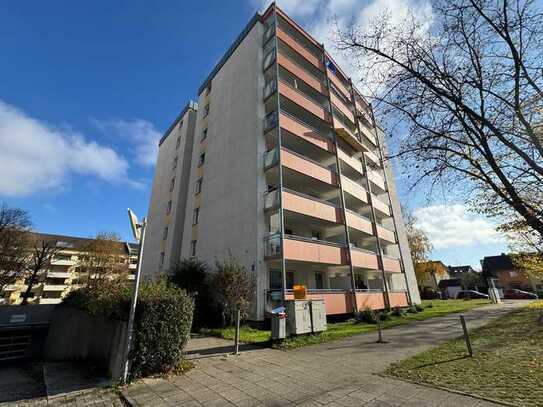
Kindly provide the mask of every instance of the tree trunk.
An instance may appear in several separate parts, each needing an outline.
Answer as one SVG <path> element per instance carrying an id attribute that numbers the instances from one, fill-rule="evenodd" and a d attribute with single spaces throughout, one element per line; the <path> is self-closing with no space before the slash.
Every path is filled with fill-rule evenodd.
<path id="1" fill-rule="evenodd" d="M 27 305 L 28 301 L 28 297 L 29 297 L 35 282 L 36 273 L 33 272 L 32 276 L 31 276 L 27 285 L 27 289 L 26 289 L 24 294 L 23 295 L 23 299 L 20 305 Z"/>

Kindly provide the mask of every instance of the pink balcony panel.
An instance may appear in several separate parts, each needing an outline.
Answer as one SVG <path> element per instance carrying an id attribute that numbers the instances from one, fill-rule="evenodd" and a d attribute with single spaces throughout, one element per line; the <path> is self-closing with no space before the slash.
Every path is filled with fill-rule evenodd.
<path id="1" fill-rule="evenodd" d="M 305 97 L 304 95 L 287 85 L 281 82 L 279 84 L 279 93 L 293 102 L 302 107 L 316 116 L 325 121 L 330 122 L 331 120 L 331 116 L 329 112 L 322 106 Z"/>
<path id="2" fill-rule="evenodd" d="M 354 267 L 377 270 L 378 268 L 378 259 L 376 254 L 371 253 L 361 250 L 351 249 L 350 254 L 351 252 L 351 260 Z"/>
<path id="3" fill-rule="evenodd" d="M 384 270 L 390 272 L 395 272 L 399 273 L 402 271 L 400 261 L 397 259 L 390 258 L 386 257 L 383 257 L 383 262 Z"/>
<path id="4" fill-rule="evenodd" d="M 368 201 L 367 191 L 363 187 L 357 183 L 342 175 L 342 186 L 344 191 L 357 198 L 363 202 L 367 203 Z"/>
<path id="5" fill-rule="evenodd" d="M 308 293 L 307 298 L 313 300 L 324 300 L 326 313 L 328 315 L 337 315 L 349 313 L 352 313 L 353 311 L 352 293 L 346 292 L 333 293 L 329 292 L 324 292 L 322 293 Z M 287 294 L 287 299 L 292 299 L 294 298 L 292 294 Z"/>
<path id="6" fill-rule="evenodd" d="M 284 18 L 290 25 L 291 27 L 295 29 L 302 35 L 320 49 L 322 45 L 318 43 L 318 42 L 293 20 L 280 9 L 277 6 L 276 9 L 277 14 Z"/>
<path id="7" fill-rule="evenodd" d="M 340 247 L 314 242 L 303 241 L 287 238 L 284 239 L 284 253 L 285 259 L 290 260 L 306 262 L 317 263 L 332 265 L 345 265 L 348 263 L 346 250 Z"/>
<path id="8" fill-rule="evenodd" d="M 314 55 L 301 45 L 295 39 L 291 37 L 284 31 L 280 27 L 277 30 L 277 37 L 280 39 L 308 61 L 309 62 L 322 71 L 324 71 L 324 65 L 322 61 L 318 57 Z"/>
<path id="9" fill-rule="evenodd" d="M 328 76 L 330 80 L 343 94 L 343 96 L 347 98 L 347 99 L 351 99 L 351 93 L 350 91 L 336 75 L 329 70 L 328 71 Z"/>
<path id="10" fill-rule="evenodd" d="M 323 95 L 327 95 L 328 93 L 327 89 L 324 84 L 305 70 L 280 53 L 279 53 L 278 57 L 278 61 L 279 65 L 280 65 Z"/>
<path id="11" fill-rule="evenodd" d="M 361 311 L 368 307 L 375 310 L 379 310 L 385 308 L 384 296 L 382 292 L 370 292 L 366 293 L 360 292 L 356 292 L 357 304 L 357 308 Z"/>
<path id="12" fill-rule="evenodd" d="M 332 93 L 331 92 L 330 97 L 332 102 L 349 120 L 354 123 L 355 121 L 354 116 L 350 109 L 337 97 Z"/>
<path id="13" fill-rule="evenodd" d="M 361 174 L 365 173 L 364 172 L 363 166 L 362 162 L 358 159 L 347 154 L 342 150 L 338 148 L 338 155 L 340 159 L 346 163 L 352 168 L 354 169 Z"/>
<path id="14" fill-rule="evenodd" d="M 389 295 L 390 303 L 390 307 L 404 307 L 408 306 L 408 303 L 407 294 L 403 292 L 390 292 Z"/>
<path id="15" fill-rule="evenodd" d="M 284 209 L 316 218 L 338 223 L 342 223 L 341 209 L 330 205 L 286 191 L 283 191 L 283 205 Z"/>
<path id="16" fill-rule="evenodd" d="M 381 226 L 377 225 L 378 232 L 379 236 L 379 238 L 391 243 L 396 243 L 396 237 L 394 232 L 387 229 Z"/>
<path id="17" fill-rule="evenodd" d="M 385 190 L 385 182 L 383 177 L 379 174 L 374 171 L 370 170 L 368 173 L 369 178 L 374 184 L 378 186 L 383 190 Z"/>
<path id="18" fill-rule="evenodd" d="M 317 164 L 296 155 L 282 148 L 281 155 L 281 162 L 283 166 L 331 185 L 337 185 L 337 177 L 335 173 Z"/>
<path id="19" fill-rule="evenodd" d="M 380 212 L 386 215 L 390 215 L 391 214 L 389 205 L 388 205 L 375 196 L 372 196 L 372 199 L 373 207 Z"/>
<path id="20" fill-rule="evenodd" d="M 305 126 L 301 123 L 284 114 L 281 114 L 280 119 L 280 124 L 281 128 L 323 149 L 332 153 L 336 150 L 332 141 L 320 135 L 310 128 Z"/>
<path id="21" fill-rule="evenodd" d="M 366 219 L 349 212 L 346 212 L 346 218 L 348 226 L 368 234 L 373 235 L 373 231 L 371 222 Z"/>

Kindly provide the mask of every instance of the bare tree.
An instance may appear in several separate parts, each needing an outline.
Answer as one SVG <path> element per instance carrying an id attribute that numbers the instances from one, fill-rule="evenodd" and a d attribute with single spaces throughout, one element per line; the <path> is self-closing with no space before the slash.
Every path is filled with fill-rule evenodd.
<path id="1" fill-rule="evenodd" d="M 8 207 L 6 203 L 2 203 L 0 207 L 0 293 L 6 285 L 14 283 L 21 275 L 25 261 L 27 257 L 28 245 L 28 231 L 31 226 L 30 218 L 27 212 L 21 209 Z"/>
<path id="2" fill-rule="evenodd" d="M 79 269 L 87 273 L 86 284 L 90 287 L 99 285 L 106 279 L 112 279 L 126 277 L 128 273 L 128 259 L 124 251 L 120 236 L 114 232 L 100 232 L 82 248 L 83 253 Z"/>
<path id="3" fill-rule="evenodd" d="M 55 241 L 49 241 L 36 239 L 33 243 L 31 250 L 27 253 L 27 257 L 24 265 L 25 279 L 27 287 L 25 291 L 22 295 L 22 300 L 21 305 L 26 305 L 31 294 L 33 287 L 39 283 L 45 277 L 45 272 L 50 266 L 56 255 L 60 252 L 62 248 L 57 246 Z"/>
<path id="4" fill-rule="evenodd" d="M 370 69 L 374 75 L 373 92 L 368 92 L 376 113 L 384 122 L 391 134 L 403 124 L 409 131 L 398 132 L 399 150 L 397 154 L 405 159 L 415 185 L 429 177 L 433 186 L 437 182 L 464 196 L 473 209 L 489 216 L 498 218 L 504 231 L 527 230 L 534 232 L 541 239 L 543 231 L 543 15 L 534 0 L 432 0 L 433 22 L 423 21 L 412 14 L 400 24 L 393 24 L 390 13 L 372 21 L 367 27 L 340 27 L 338 46 L 348 54 L 358 59 L 364 69 Z"/>

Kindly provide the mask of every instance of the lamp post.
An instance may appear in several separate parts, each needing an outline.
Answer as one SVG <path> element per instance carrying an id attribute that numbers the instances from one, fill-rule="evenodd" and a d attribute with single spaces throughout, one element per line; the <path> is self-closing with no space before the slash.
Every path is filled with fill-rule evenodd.
<path id="1" fill-rule="evenodd" d="M 134 324 L 135 314 L 139 287 L 141 274 L 142 256 L 145 239 L 146 223 L 146 218 L 143 218 L 141 222 L 138 221 L 137 216 L 133 213 L 131 209 L 128 209 L 128 215 L 134 237 L 140 244 L 139 249 L 137 267 L 134 282 L 134 287 L 130 307 L 128 323 L 126 345 L 125 350 L 124 361 L 123 382 L 127 383 L 129 371 L 129 353 L 131 349 L 133 340 Z"/>

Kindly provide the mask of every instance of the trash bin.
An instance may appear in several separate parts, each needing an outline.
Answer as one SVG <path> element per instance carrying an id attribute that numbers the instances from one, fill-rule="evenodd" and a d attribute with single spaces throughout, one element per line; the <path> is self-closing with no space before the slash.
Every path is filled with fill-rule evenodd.
<path id="1" fill-rule="evenodd" d="M 287 316 L 285 311 L 285 307 L 281 306 L 281 307 L 274 308 L 271 312 L 272 317 L 271 324 L 271 330 L 272 340 L 285 339 L 286 335 L 286 318 Z"/>

